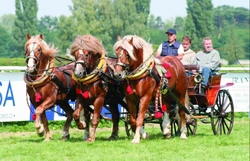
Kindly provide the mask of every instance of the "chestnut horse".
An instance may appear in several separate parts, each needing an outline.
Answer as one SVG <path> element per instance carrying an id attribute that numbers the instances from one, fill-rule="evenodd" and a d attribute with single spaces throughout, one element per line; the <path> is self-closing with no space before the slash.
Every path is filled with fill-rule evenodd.
<path id="1" fill-rule="evenodd" d="M 96 129 L 97 129 L 100 118 L 101 111 L 104 105 L 109 105 L 109 109 L 112 115 L 113 127 L 112 133 L 109 139 L 118 139 L 118 126 L 119 118 L 118 103 L 121 103 L 123 100 L 123 92 L 121 92 L 121 86 L 119 82 L 114 79 L 114 67 L 107 65 L 112 63 L 105 56 L 105 50 L 103 46 L 99 40 L 95 37 L 91 35 L 84 35 L 82 36 L 78 36 L 75 40 L 71 45 L 71 49 L 70 54 L 75 57 L 76 62 L 73 74 L 72 76 L 74 80 L 76 80 L 78 84 L 76 91 L 78 95 L 79 101 L 79 108 L 76 109 L 73 115 L 75 119 L 79 118 L 81 110 L 84 109 L 84 116 L 86 124 L 86 128 L 84 138 L 88 142 L 94 142 L 95 140 Z M 93 113 L 91 133 L 89 131 L 90 112 Z M 89 106 L 93 106 L 93 109 Z"/>
<path id="2" fill-rule="evenodd" d="M 146 135 L 142 130 L 145 114 L 151 102 L 154 101 L 155 105 L 155 118 L 161 118 L 164 113 L 162 125 L 163 129 L 163 135 L 168 139 L 171 135 L 170 127 L 171 127 L 169 116 L 172 104 L 177 104 L 177 110 L 178 112 L 176 116 L 180 115 L 180 124 L 181 138 L 186 139 L 186 116 L 189 101 L 187 93 L 186 73 L 184 67 L 178 59 L 174 57 L 164 57 L 159 60 L 152 55 L 153 50 L 151 44 L 147 43 L 144 39 L 135 35 L 128 35 L 114 44 L 114 50 L 118 58 L 117 60 L 116 72 L 123 72 L 119 75 L 124 79 L 124 88 L 128 111 L 130 114 L 131 127 L 135 134 L 132 143 L 140 143 L 140 134 L 144 139 Z M 158 107 L 160 107 L 160 112 L 158 108 Z"/>
<path id="3" fill-rule="evenodd" d="M 46 134 L 45 139 L 46 142 L 52 138 L 48 125 L 48 121 L 46 117 L 45 111 L 51 108 L 56 104 L 60 106 L 65 112 L 67 118 L 63 128 L 62 139 L 69 139 L 69 129 L 72 118 L 73 110 L 68 102 L 71 99 L 73 102 L 76 98 L 75 92 L 77 83 L 71 77 L 72 71 L 74 67 L 74 63 L 69 64 L 64 66 L 56 67 L 54 61 L 56 55 L 58 51 L 54 46 L 49 46 L 43 39 L 43 35 L 32 36 L 29 34 L 27 34 L 27 41 L 25 45 L 25 53 L 26 58 L 27 68 L 25 72 L 24 79 L 26 86 L 27 93 L 29 96 L 30 101 L 33 105 L 35 109 L 35 127 L 39 136 L 44 136 L 44 130 Z M 83 125 L 77 120 L 76 120 L 78 126 Z M 39 123 L 41 118 L 42 123 L 43 124 Z"/>

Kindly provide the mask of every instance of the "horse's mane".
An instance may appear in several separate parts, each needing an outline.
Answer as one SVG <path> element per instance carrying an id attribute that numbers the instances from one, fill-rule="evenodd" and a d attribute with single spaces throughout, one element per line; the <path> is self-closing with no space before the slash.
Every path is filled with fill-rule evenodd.
<path id="1" fill-rule="evenodd" d="M 136 35 L 127 35 L 122 39 L 115 43 L 114 47 L 114 51 L 115 50 L 120 46 L 126 50 L 132 59 L 136 60 L 134 55 L 133 52 L 133 47 L 134 46 L 137 50 L 138 49 L 142 48 L 143 50 L 143 61 L 147 60 L 151 55 L 152 55 L 153 51 L 152 45 L 148 43 L 142 38 Z M 133 37 L 133 39 L 132 44 L 133 42 L 133 46 L 129 44 L 129 42 Z"/>
<path id="2" fill-rule="evenodd" d="M 38 44 L 41 48 L 44 55 L 48 57 L 52 57 L 52 58 L 56 56 L 56 55 L 59 51 L 58 49 L 54 47 L 54 45 L 49 46 L 40 36 L 41 35 L 35 35 L 37 36 L 33 36 L 26 42 L 25 47 L 27 48 L 30 44 L 34 43 Z"/>
<path id="3" fill-rule="evenodd" d="M 86 50 L 91 53 L 94 54 L 101 54 L 105 52 L 105 50 L 101 42 L 95 37 L 91 35 L 81 35 L 83 36 L 78 36 L 75 40 L 71 45 L 70 53 L 73 57 L 74 56 L 76 51 L 80 49 L 82 49 Z"/>

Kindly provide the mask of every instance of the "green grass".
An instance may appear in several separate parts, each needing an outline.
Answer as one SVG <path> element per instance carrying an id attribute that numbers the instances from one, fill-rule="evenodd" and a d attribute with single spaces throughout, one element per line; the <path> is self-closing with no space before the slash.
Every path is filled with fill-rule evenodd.
<path id="1" fill-rule="evenodd" d="M 38 137 L 34 131 L 34 127 L 33 123 L 18 123 L 10 125 L 10 123 L 4 123 L 4 125 L 0 127 L 0 160 L 17 161 L 15 160 L 26 161 L 34 160 L 39 161 L 58 161 L 73 161 L 77 160 L 92 161 L 99 160 L 108 161 L 113 160 L 136 161 L 141 160 L 170 161 L 174 160 L 183 161 L 198 161 L 202 160 L 211 161 L 249 161 L 249 120 L 248 113 L 236 113 L 234 125 L 231 135 L 214 136 L 210 124 L 202 124 L 199 120 L 196 136 L 188 136 L 188 140 L 182 140 L 178 137 L 173 137 L 167 140 L 163 138 L 159 126 L 150 127 L 150 124 L 146 124 L 146 130 L 150 133 L 150 138 L 146 140 L 141 140 L 140 144 L 137 145 L 131 144 L 132 138 L 127 137 L 122 122 L 120 124 L 120 132 L 119 130 L 120 139 L 116 141 L 108 141 L 107 138 L 111 132 L 110 128 L 98 128 L 96 136 L 96 141 L 93 143 L 87 143 L 82 141 L 83 131 L 76 130 L 76 126 L 73 124 L 70 131 L 71 133 L 71 137 L 69 141 L 61 141 L 61 126 L 63 122 L 59 121 L 49 123 L 52 130 L 53 138 L 50 142 L 43 142 L 43 138 Z M 104 127 L 111 127 L 110 123 L 104 121 L 100 124 Z"/>

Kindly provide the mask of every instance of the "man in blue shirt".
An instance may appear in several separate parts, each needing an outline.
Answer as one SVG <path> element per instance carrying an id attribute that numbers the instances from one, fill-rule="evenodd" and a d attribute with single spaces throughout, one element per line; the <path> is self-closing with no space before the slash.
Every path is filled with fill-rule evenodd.
<path id="1" fill-rule="evenodd" d="M 184 52 L 184 50 L 182 44 L 179 43 L 176 39 L 176 31 L 174 29 L 170 29 L 166 32 L 168 40 L 164 42 L 161 44 L 160 45 L 156 53 L 156 57 L 159 56 L 178 56 L 178 54 L 183 54 Z"/>

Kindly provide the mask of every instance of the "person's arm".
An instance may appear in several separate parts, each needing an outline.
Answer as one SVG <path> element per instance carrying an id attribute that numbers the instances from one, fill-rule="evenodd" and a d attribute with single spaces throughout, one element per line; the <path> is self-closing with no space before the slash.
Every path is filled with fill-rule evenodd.
<path id="1" fill-rule="evenodd" d="M 162 49 L 162 44 L 160 44 L 155 55 L 157 57 L 161 55 Z"/>

